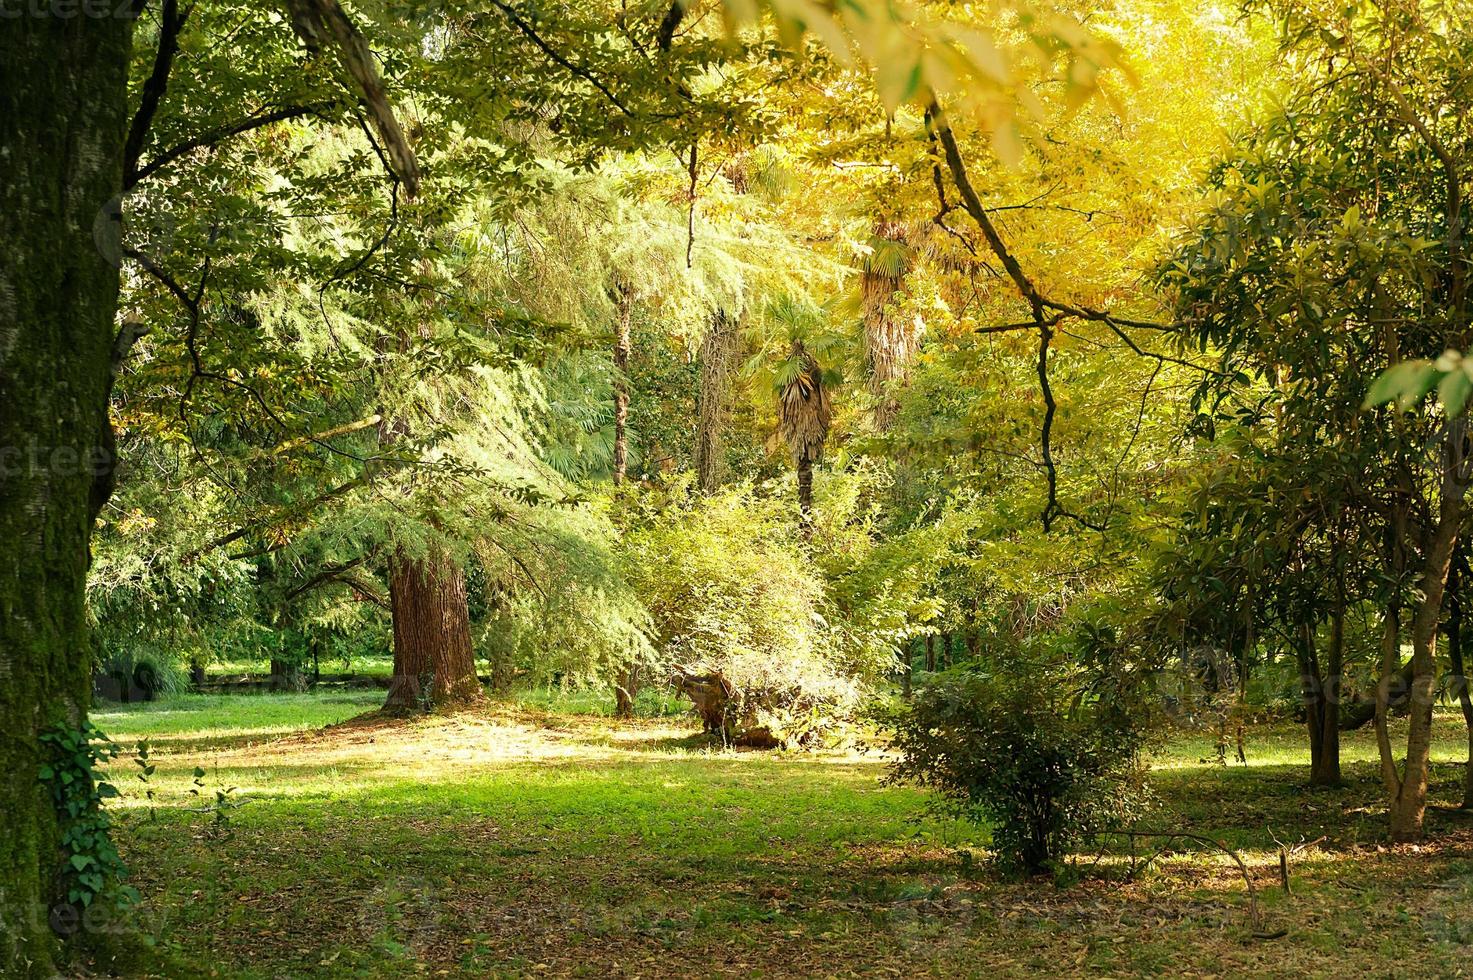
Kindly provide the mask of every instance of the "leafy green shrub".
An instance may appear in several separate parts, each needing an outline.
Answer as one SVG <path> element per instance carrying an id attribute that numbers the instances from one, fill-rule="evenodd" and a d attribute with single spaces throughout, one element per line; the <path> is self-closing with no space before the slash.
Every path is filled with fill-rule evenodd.
<path id="1" fill-rule="evenodd" d="M 855 673 L 834 641 L 834 632 L 823 615 L 825 584 L 804 556 L 789 502 L 740 486 L 703 496 L 689 494 L 682 482 L 636 501 L 623 544 L 630 582 L 649 615 L 653 642 L 677 686 L 695 701 L 709 731 L 728 740 L 760 745 L 813 743 L 850 714 L 859 702 L 865 678 Z"/>
<path id="2" fill-rule="evenodd" d="M 1026 670 L 1008 677 L 958 670 L 944 674 L 918 691 L 912 701 L 888 712 L 883 719 L 899 755 L 887 778 L 892 783 L 913 783 L 936 791 L 940 808 L 991 827 L 996 861 L 1006 869 L 1034 874 L 1055 868 L 1072 847 L 1096 832 L 1126 823 L 1147 802 L 1140 762 L 1141 736 L 1125 717 L 1101 705 L 1074 705 L 1064 684 L 1051 682 L 1047 674 Z"/>
<path id="3" fill-rule="evenodd" d="M 151 701 L 158 697 L 176 694 L 189 689 L 188 667 L 179 658 L 159 649 L 139 648 L 113 649 L 104 650 L 94 669 L 99 676 L 95 687 L 99 695 L 115 701 Z"/>

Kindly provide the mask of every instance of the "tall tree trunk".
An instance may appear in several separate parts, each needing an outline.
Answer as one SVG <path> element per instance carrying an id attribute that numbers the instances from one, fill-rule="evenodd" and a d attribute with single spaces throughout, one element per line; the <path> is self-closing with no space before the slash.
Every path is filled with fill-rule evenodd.
<path id="1" fill-rule="evenodd" d="M 614 388 L 614 418 L 615 432 L 613 452 L 613 481 L 616 487 L 626 482 L 628 454 L 627 427 L 629 399 L 629 359 L 631 347 L 631 328 L 634 309 L 632 291 L 625 286 L 615 288 L 616 315 L 613 360 L 615 369 Z M 639 680 L 637 665 L 631 663 L 625 670 L 620 682 L 615 685 L 615 716 L 626 720 L 634 716 Z"/>
<path id="2" fill-rule="evenodd" d="M 100 220 L 121 189 L 126 116 L 126 86 L 132 24 L 128 17 L 19 15 L 0 26 L 0 248 L 0 488 L 0 821 L 0 977 L 52 977 L 58 949 L 47 911 L 62 898 L 54 893 L 61 831 L 46 786 L 37 779 L 41 731 L 58 724 L 76 726 L 86 717 L 90 686 L 90 643 L 83 606 L 92 524 L 110 493 L 114 445 L 107 411 L 119 280 L 116 220 Z"/>
<path id="3" fill-rule="evenodd" d="M 476 672 L 463 570 L 442 550 L 436 548 L 423 558 L 412 558 L 399 551 L 390 559 L 389 578 L 394 644 L 394 672 L 385 708 L 391 710 L 409 710 L 424 702 L 437 709 L 460 706 L 478 701 L 484 696 Z"/>
<path id="4" fill-rule="evenodd" d="M 272 658 L 270 662 L 270 682 L 273 690 L 296 693 L 305 692 L 308 686 L 306 675 L 300 663 L 287 658 Z"/>
<path id="5" fill-rule="evenodd" d="M 484 696 L 476 673 L 464 572 L 440 546 L 432 545 L 427 555 L 415 558 L 396 548 L 387 559 L 394 652 L 394 668 L 384 710 L 403 712 L 423 706 L 434 708 L 452 707 L 478 700 Z M 391 446 L 407 436 L 410 427 L 403 414 L 385 405 L 378 431 L 381 445 Z M 382 340 L 382 344 L 396 343 L 401 353 L 409 347 L 408 334 Z M 419 324 L 420 338 L 432 336 L 428 321 Z M 428 260 L 422 260 L 428 273 Z"/>
<path id="6" fill-rule="evenodd" d="M 730 380 L 737 352 L 738 337 L 735 320 L 723 310 L 717 310 L 713 315 L 699 354 L 699 384 L 696 434 L 694 451 L 698 485 L 703 492 L 712 492 L 719 487 L 723 475 L 722 440 L 728 409 Z"/>
<path id="7" fill-rule="evenodd" d="M 615 486 L 622 486 L 626 480 L 628 455 L 627 425 L 629 400 L 629 384 L 628 375 L 631 344 L 631 326 L 634 306 L 631 291 L 625 287 L 616 287 L 615 292 L 616 314 L 613 359 L 615 374 L 613 382 L 614 414 L 613 481 Z"/>
<path id="8" fill-rule="evenodd" d="M 1442 609 L 1442 602 L 1452 555 L 1464 515 L 1464 445 L 1467 424 L 1461 419 L 1448 423 L 1443 443 L 1444 467 L 1437 523 L 1432 527 L 1425 547 L 1419 597 L 1411 627 L 1413 679 L 1411 689 L 1406 759 L 1393 785 L 1388 785 L 1390 835 L 1393 840 L 1410 841 L 1422 838 L 1429 773 L 1432 719 L 1436 678 L 1435 647 Z"/>
<path id="9" fill-rule="evenodd" d="M 1300 674 L 1301 691 L 1311 751 L 1310 783 L 1314 785 L 1337 785 L 1342 781 L 1339 754 L 1338 706 L 1332 692 L 1333 679 L 1328 669 L 1322 670 L 1317 652 L 1314 625 L 1304 622 L 1300 628 L 1299 648 L 1296 652 Z M 1336 659 L 1337 631 L 1343 640 L 1343 618 L 1338 627 L 1332 622 L 1332 639 L 1326 658 L 1326 667 Z"/>
<path id="10" fill-rule="evenodd" d="M 927 635 L 925 647 L 925 668 L 928 673 L 934 672 L 936 669 L 935 645 L 936 635 L 933 633 Z"/>
<path id="11" fill-rule="evenodd" d="M 634 718 L 635 703 L 640 685 L 640 679 L 637 665 L 631 664 L 626 669 L 620 680 L 615 686 L 615 716 L 622 719 Z"/>
<path id="12" fill-rule="evenodd" d="M 813 483 L 813 460 L 808 454 L 804 454 L 797 460 L 797 487 L 800 517 L 800 527 L 805 538 L 812 536 Z"/>
<path id="13" fill-rule="evenodd" d="M 979 604 L 975 595 L 970 599 L 970 604 L 965 614 L 964 644 L 968 659 L 975 661 L 978 657 L 980 646 L 980 635 L 978 629 L 978 622 Z"/>
<path id="14" fill-rule="evenodd" d="M 1319 680 L 1321 708 L 1319 714 L 1321 750 L 1317 765 L 1312 764 L 1310 780 L 1314 785 L 1337 786 L 1343 782 L 1341 767 L 1339 716 L 1343 677 L 1344 623 L 1344 604 L 1338 604 L 1331 614 L 1330 635 L 1323 675 Z"/>

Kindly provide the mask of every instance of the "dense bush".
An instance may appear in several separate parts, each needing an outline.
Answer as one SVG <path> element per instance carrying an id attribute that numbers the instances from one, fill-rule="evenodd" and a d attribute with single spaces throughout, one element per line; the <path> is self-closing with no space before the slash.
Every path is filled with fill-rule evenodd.
<path id="1" fill-rule="evenodd" d="M 683 483 L 641 501 L 623 542 L 631 583 L 650 616 L 652 637 L 678 686 L 694 699 L 710 730 L 731 740 L 792 745 L 810 743 L 852 712 L 862 692 L 862 680 L 835 648 L 832 629 L 821 614 L 825 584 L 804 558 L 786 500 L 768 497 L 746 486 L 707 496 L 687 495 Z"/>
<path id="2" fill-rule="evenodd" d="M 885 721 L 900 759 L 892 764 L 889 781 L 917 784 L 933 790 L 942 809 L 990 826 L 996 859 L 1005 869 L 1035 874 L 1055 868 L 1072 847 L 1094 833 L 1127 822 L 1146 802 L 1139 759 L 1142 740 L 1127 719 L 1102 705 L 1074 705 L 1063 684 L 1053 683 L 1046 673 L 1020 669 L 1015 676 L 999 676 L 960 670 L 944 674 L 918 692 L 912 701 L 887 713 Z"/>

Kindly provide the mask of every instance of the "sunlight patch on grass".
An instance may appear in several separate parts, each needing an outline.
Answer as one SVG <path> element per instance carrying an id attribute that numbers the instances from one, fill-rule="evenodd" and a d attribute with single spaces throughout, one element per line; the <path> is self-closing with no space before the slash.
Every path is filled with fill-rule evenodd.
<path id="1" fill-rule="evenodd" d="M 378 703 L 309 695 L 223 697 L 106 711 L 111 728 L 124 738 L 159 732 L 157 802 L 149 814 L 127 758 L 113 764 L 125 797 L 117 811 L 120 845 L 159 920 L 163 948 L 243 977 L 519 976 L 527 974 L 688 975 L 694 963 L 709 975 L 1314 974 L 1330 947 L 1368 973 L 1392 973 L 1426 926 L 1455 936 L 1463 921 L 1451 900 L 1431 901 L 1428 882 L 1462 881 L 1443 853 L 1473 846 L 1473 828 L 1448 832 L 1435 848 L 1386 848 L 1374 767 L 1351 760 L 1346 788 L 1306 791 L 1302 731 L 1289 724 L 1251 730 L 1249 768 L 1201 762 L 1212 740 L 1177 738 L 1161 758 L 1156 777 L 1165 805 L 1155 822 L 1224 840 L 1250 865 L 1268 928 L 1289 933 L 1271 945 L 1247 936 L 1245 887 L 1235 861 L 1221 852 L 1180 841 L 1134 881 L 1120 881 L 1128 861 L 1119 849 L 1100 860 L 1116 880 L 1089 878 L 1069 887 L 997 880 L 985 866 L 986 830 L 928 814 L 923 792 L 880 784 L 886 757 L 872 750 L 783 753 L 722 750 L 701 745 L 691 718 L 646 718 L 627 723 L 509 703 L 443 719 L 350 718 Z M 188 790 L 195 765 L 207 770 L 205 802 L 224 785 L 253 802 L 231 811 L 222 826 Z M 1281 893 L 1274 835 L 1287 843 L 1328 838 L 1292 859 L 1294 895 Z M 1445 944 L 1418 962 L 1437 974 L 1462 947 Z M 290 734 L 254 745 L 260 730 L 280 727 Z M 1459 766 L 1434 769 L 1442 793 Z"/>

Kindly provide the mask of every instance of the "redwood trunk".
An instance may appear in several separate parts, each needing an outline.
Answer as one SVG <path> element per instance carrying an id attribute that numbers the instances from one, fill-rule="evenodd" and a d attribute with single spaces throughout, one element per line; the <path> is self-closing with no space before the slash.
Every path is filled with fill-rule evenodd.
<path id="1" fill-rule="evenodd" d="M 484 695 L 476 674 L 464 577 L 461 568 L 442 550 L 433 549 L 427 556 L 415 559 L 398 552 L 390 562 L 389 579 L 394 641 L 394 672 L 385 709 L 406 710 L 424 706 L 438 709 L 465 705 L 480 700 Z"/>
<path id="2" fill-rule="evenodd" d="M 48 925 L 60 859 L 58 822 L 45 785 L 37 779 L 40 732 L 55 725 L 77 726 L 85 717 L 89 701 L 90 643 L 83 606 L 92 522 L 110 493 L 113 444 L 107 409 L 118 285 L 117 221 L 105 218 L 121 187 L 131 20 L 124 17 L 22 15 L 6 19 L 0 30 L 0 237 L 5 254 L 0 263 L 0 669 L 0 960 L 0 977 L 56 976 L 57 939 Z"/>

